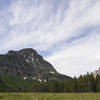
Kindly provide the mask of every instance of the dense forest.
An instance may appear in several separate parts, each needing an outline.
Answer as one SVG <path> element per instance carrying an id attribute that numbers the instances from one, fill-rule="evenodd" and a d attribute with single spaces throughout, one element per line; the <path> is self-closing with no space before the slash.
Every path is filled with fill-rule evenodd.
<path id="1" fill-rule="evenodd" d="M 25 79 L 25 80 L 19 77 L 15 77 L 6 75 L 0 74 L 0 91 L 3 92 L 13 92 L 11 91 L 16 92 L 55 92 L 59 93 L 66 92 L 100 92 L 100 76 L 97 75 L 95 78 L 93 74 L 86 73 L 88 74 L 82 76 L 82 74 L 80 77 L 76 78 L 77 77 L 72 78 L 62 81 L 53 80 L 49 80 L 46 82 L 40 82 L 35 80 L 29 79 Z"/>

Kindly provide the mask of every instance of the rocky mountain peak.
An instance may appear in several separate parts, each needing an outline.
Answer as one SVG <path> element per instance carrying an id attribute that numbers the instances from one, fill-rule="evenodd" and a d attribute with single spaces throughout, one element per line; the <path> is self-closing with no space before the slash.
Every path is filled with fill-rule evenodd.
<path id="1" fill-rule="evenodd" d="M 94 75 L 94 77 L 97 77 L 95 76 L 100 75 L 100 68 L 99 66 L 98 70 L 97 70 L 93 73 Z"/>
<path id="2" fill-rule="evenodd" d="M 32 55 L 30 54 L 37 54 L 37 53 L 34 49 L 30 48 L 25 48 L 27 49 L 23 49 L 18 52 L 20 53 Z"/>
<path id="3" fill-rule="evenodd" d="M 31 63 L 30 64 L 35 62 L 36 61 L 43 62 L 45 60 L 42 58 L 43 57 L 39 55 L 34 49 L 30 48 L 25 48 L 27 49 L 23 49 L 19 51 L 16 51 L 12 50 L 8 51 L 7 55 L 19 57 L 17 58 L 22 57 L 23 57 L 23 58 L 27 63 Z"/>
<path id="4" fill-rule="evenodd" d="M 12 50 L 8 51 L 8 53 L 6 54 L 11 55 L 17 54 L 24 55 L 33 55 L 38 53 L 33 49 L 31 48 L 25 48 L 27 49 L 23 49 L 19 51 L 16 51 Z"/>
<path id="5" fill-rule="evenodd" d="M 17 51 L 12 50 L 8 51 L 8 53 L 4 55 L 0 55 L 0 73 L 10 74 L 10 75 L 23 77 L 24 79 L 29 78 L 41 80 L 52 79 L 65 79 L 69 77 L 66 76 L 58 73 L 52 65 L 45 60 L 44 60 L 42 56 L 37 53 L 34 49 L 30 48 L 27 48 Z"/>

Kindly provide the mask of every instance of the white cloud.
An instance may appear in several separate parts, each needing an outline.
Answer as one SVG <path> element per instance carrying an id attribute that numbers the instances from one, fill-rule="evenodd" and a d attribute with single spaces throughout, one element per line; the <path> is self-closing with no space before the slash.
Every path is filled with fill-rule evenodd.
<path id="1" fill-rule="evenodd" d="M 17 47 L 17 44 L 26 44 L 24 45 L 30 44 L 31 41 L 33 44 L 33 45 L 37 44 L 39 45 L 35 48 L 42 49 L 47 49 L 52 46 L 52 45 L 62 41 L 69 38 L 70 37 L 82 34 L 80 31 L 80 30 L 85 28 L 83 27 L 95 26 L 99 24 L 100 17 L 99 13 L 97 16 L 94 12 L 100 9 L 100 2 L 95 3 L 90 3 L 92 2 L 94 1 L 90 0 L 87 2 L 86 0 L 82 1 L 77 0 L 73 1 L 72 0 L 68 9 L 66 9 L 66 12 L 62 12 L 64 11 L 62 9 L 63 5 L 60 5 L 60 6 L 57 13 L 54 15 L 52 15 L 53 11 L 51 11 L 52 5 L 48 5 L 48 2 L 44 1 L 41 5 L 37 6 L 33 5 L 30 6 L 30 5 L 29 1 L 25 0 L 25 2 L 22 1 L 24 0 L 19 0 L 15 2 L 14 2 L 11 7 L 12 16 L 10 22 L 9 20 L 11 27 L 12 25 L 12 29 L 10 33 L 11 38 L 8 44 L 7 42 L 8 40 L 5 42 L 8 45 L 7 48 L 11 48 L 9 46 L 14 43 L 17 42 L 17 43 L 13 45 Z M 59 20 L 63 13 L 65 13 L 63 20 Z M 62 0 L 65 2 L 67 1 Z M 80 6 L 79 4 L 80 2 Z M 13 37 L 14 35 L 14 39 Z M 19 38 L 19 42 L 18 40 Z M 32 0 L 31 1 L 32 3 Z M 22 40 L 24 41 L 21 41 Z M 22 43 L 23 42 L 25 43 Z M 6 49 L 6 46 L 5 47 Z M 42 47 L 44 48 L 41 48 Z"/>
<path id="2" fill-rule="evenodd" d="M 26 47 L 32 47 L 38 50 L 45 50 L 52 49 L 54 50 L 53 55 L 50 55 L 47 59 L 51 61 L 59 71 L 64 73 L 67 74 L 73 75 L 81 73 L 83 73 L 86 71 L 91 71 L 95 69 L 95 66 L 99 65 L 99 60 L 98 62 L 99 56 L 99 52 L 97 52 L 99 47 L 99 38 L 98 33 L 99 35 L 98 28 L 96 27 L 100 27 L 100 12 L 99 14 L 100 8 L 100 0 L 58 0 L 60 1 L 52 0 L 22 0 L 14 0 L 10 6 L 5 10 L 5 9 L 0 13 L 0 17 L 2 14 L 2 19 L 5 20 L 5 24 L 7 21 L 7 25 L 1 23 L 2 21 L 0 20 L 0 27 L 3 29 L 0 29 L 1 31 L 8 30 L 3 40 L 0 40 L 0 47 L 3 52 L 3 50 L 16 49 L 20 49 Z M 81 37 L 74 40 L 72 38 L 73 37 L 78 37 L 87 31 L 86 35 L 87 34 L 85 38 Z M 72 39 L 70 43 L 63 41 L 70 40 L 68 39 Z M 9 29 L 6 29 L 6 26 L 9 26 Z M 96 54 L 92 53 L 96 51 Z M 74 70 L 75 74 L 74 74 L 72 70 Z M 0 31 L 0 36 L 2 35 Z M 66 66 L 68 66 L 68 70 L 67 68 Z M 53 47 L 56 46 L 57 48 Z M 89 69 L 85 68 L 88 67 Z M 90 29 L 90 31 L 87 30 Z"/>
<path id="3" fill-rule="evenodd" d="M 62 73 L 72 76 L 76 76 L 75 75 L 79 76 L 81 74 L 85 74 L 87 72 L 92 72 L 98 67 L 96 66 L 100 66 L 100 35 L 93 35 L 88 37 L 87 37 L 83 39 L 78 40 L 80 41 L 75 41 L 77 42 L 73 44 L 75 45 L 67 46 L 66 45 L 64 49 L 64 47 L 59 51 L 57 51 L 52 55 L 46 58 L 49 61 L 55 66 L 55 68 Z"/>

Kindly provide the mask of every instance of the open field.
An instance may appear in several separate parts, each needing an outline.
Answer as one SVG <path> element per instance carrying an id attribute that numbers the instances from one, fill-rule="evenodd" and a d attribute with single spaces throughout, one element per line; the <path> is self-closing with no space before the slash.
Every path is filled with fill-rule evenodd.
<path id="1" fill-rule="evenodd" d="M 0 93 L 0 100 L 100 100 L 100 93 L 60 93 L 62 94 L 54 93 Z"/>

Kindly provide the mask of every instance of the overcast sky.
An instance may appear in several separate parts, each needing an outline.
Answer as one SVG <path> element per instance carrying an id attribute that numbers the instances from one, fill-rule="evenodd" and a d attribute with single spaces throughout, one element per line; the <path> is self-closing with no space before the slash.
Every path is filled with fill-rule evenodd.
<path id="1" fill-rule="evenodd" d="M 9 50 L 19 50 L 25 48 L 32 48 L 37 50 L 39 54 L 40 54 L 47 60 L 56 68 L 58 72 L 71 76 L 79 76 L 80 74 L 84 74 L 88 71 L 91 72 L 97 69 L 100 64 L 100 0 L 0 0 L 0 53 L 5 53 Z"/>

